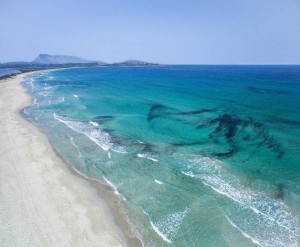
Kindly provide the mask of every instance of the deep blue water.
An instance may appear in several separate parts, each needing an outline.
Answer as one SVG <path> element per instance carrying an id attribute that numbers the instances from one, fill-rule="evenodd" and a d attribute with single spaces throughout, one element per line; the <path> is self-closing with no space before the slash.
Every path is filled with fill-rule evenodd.
<path id="1" fill-rule="evenodd" d="M 113 67 L 81 68 L 39 72 L 28 77 L 25 84 L 33 98 L 33 105 L 23 112 L 44 130 L 58 150 L 79 172 L 99 181 L 113 186 L 122 200 L 123 207 L 130 220 L 133 230 L 143 241 L 146 246 L 284 246 L 288 247 L 299 246 L 300 186 L 300 66 L 162 66 L 158 67 Z"/>

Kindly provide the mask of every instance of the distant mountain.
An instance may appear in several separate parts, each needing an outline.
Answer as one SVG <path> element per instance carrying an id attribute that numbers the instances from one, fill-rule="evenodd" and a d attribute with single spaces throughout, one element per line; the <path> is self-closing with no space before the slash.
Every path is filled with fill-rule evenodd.
<path id="1" fill-rule="evenodd" d="M 104 62 L 98 61 L 91 61 L 74 56 L 58 55 L 40 54 L 31 62 L 22 62 L 24 61 L 12 62 L 0 63 L 0 68 L 32 68 L 36 69 L 41 68 L 45 69 L 46 68 L 52 68 L 71 67 L 75 67 L 82 66 L 86 67 L 95 66 L 156 66 L 160 64 L 156 63 L 152 63 L 138 60 L 127 60 L 123 62 L 112 63 L 110 64 Z"/>
<path id="2" fill-rule="evenodd" d="M 127 61 L 116 63 L 111 64 L 114 66 L 151 66 L 160 65 L 156 63 L 152 63 L 138 60 L 125 60 Z"/>
<path id="3" fill-rule="evenodd" d="M 8 65 L 6 66 L 13 65 L 21 65 L 34 64 L 31 62 L 17 61 L 15 62 L 9 62 L 1 63 L 1 65 Z"/>
<path id="4" fill-rule="evenodd" d="M 95 61 L 90 61 L 74 56 L 57 55 L 41 54 L 36 58 L 36 59 L 32 61 L 32 63 L 43 64 L 76 64 L 91 63 L 95 63 Z"/>

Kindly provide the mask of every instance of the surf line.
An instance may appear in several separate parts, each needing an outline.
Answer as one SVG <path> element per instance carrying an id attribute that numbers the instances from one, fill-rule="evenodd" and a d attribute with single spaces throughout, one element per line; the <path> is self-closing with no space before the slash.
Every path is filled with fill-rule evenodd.
<path id="1" fill-rule="evenodd" d="M 150 223 L 155 232 L 166 242 L 168 243 L 172 243 L 173 242 L 169 239 L 161 232 L 159 230 L 154 224 L 151 220 Z"/>

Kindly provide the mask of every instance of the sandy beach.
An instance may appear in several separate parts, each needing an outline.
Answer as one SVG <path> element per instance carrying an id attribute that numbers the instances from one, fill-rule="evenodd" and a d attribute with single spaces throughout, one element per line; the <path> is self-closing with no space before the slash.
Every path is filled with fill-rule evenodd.
<path id="1" fill-rule="evenodd" d="M 110 205 L 98 195 L 104 191 L 92 182 L 80 177 L 73 172 L 56 153 L 47 139 L 37 128 L 20 115 L 20 111 L 27 105 L 31 104 L 31 99 L 22 84 L 25 73 L 12 78 L 0 81 L 0 121 L 1 125 L 0 133 L 0 242 L 2 247 L 23 246 L 132 246 L 135 240 L 131 244 L 120 225 L 126 228 L 126 224 L 110 211 L 113 206 L 117 207 L 117 199 L 111 200 Z M 107 196 L 113 194 L 107 189 Z"/>

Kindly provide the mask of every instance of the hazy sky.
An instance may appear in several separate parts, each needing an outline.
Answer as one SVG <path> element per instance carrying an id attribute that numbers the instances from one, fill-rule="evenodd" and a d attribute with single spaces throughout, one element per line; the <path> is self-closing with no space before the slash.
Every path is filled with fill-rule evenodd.
<path id="1" fill-rule="evenodd" d="M 263 64 L 267 63 L 276 64 L 300 64 L 300 0 L 146 0 L 51 0 L 0 0 L 0 62 L 11 61 L 31 61 L 40 53 L 74 55 L 89 59 L 110 62 L 131 59 L 137 59 L 168 64 Z"/>

